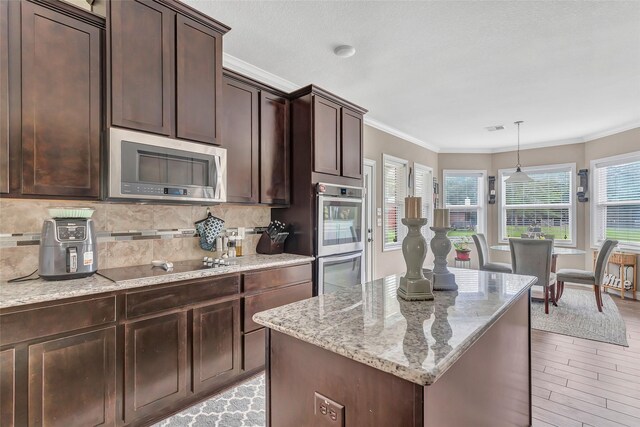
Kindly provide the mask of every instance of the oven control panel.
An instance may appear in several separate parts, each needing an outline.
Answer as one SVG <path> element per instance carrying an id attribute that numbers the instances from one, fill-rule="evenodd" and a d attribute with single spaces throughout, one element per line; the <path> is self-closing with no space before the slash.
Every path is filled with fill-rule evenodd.
<path id="1" fill-rule="evenodd" d="M 338 186 L 331 184 L 322 183 L 318 183 L 316 188 L 318 195 L 334 196 L 339 197 L 352 198 L 356 198 L 361 199 L 364 195 L 364 188 L 359 187 L 343 186 Z"/>

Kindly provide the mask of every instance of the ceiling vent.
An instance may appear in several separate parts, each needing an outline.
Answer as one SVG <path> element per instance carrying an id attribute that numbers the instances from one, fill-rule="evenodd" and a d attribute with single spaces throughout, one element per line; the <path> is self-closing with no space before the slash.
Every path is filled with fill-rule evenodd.
<path id="1" fill-rule="evenodd" d="M 496 126 L 491 126 L 484 128 L 487 130 L 491 132 L 496 131 L 503 130 L 505 129 L 503 125 L 494 125 Z"/>

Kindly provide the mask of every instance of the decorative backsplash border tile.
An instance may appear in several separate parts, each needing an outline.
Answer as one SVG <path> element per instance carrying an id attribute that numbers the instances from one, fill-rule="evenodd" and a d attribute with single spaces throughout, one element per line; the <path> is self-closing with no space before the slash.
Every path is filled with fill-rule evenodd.
<path id="1" fill-rule="evenodd" d="M 116 231 L 112 232 L 104 231 L 98 231 L 96 235 L 98 243 L 121 241 L 144 240 L 153 240 L 183 238 L 192 238 L 198 236 L 195 228 L 188 228 L 184 229 L 169 229 L 147 230 Z M 11 234 L 0 234 L 0 248 L 9 248 L 23 246 L 40 245 L 40 233 L 15 233 Z M 245 235 L 258 235 L 265 231 L 268 227 L 245 227 Z M 238 228 L 226 228 L 221 230 L 221 234 L 230 234 L 234 232 L 238 233 Z"/>

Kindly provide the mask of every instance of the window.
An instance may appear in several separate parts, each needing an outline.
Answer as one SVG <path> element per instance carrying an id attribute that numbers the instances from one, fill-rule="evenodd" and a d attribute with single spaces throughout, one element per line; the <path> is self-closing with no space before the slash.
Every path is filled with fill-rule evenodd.
<path id="1" fill-rule="evenodd" d="M 407 194 L 407 185 L 408 181 L 407 174 L 407 161 L 387 155 L 383 155 L 383 191 L 384 207 L 383 230 L 383 250 L 387 250 L 400 249 L 406 232 L 406 227 L 400 222 L 404 215 L 404 200 Z"/>
<path id="2" fill-rule="evenodd" d="M 535 233 L 542 233 L 555 239 L 555 244 L 561 246 L 575 246 L 576 239 L 575 214 L 575 202 L 573 181 L 576 174 L 575 164 L 564 164 L 523 168 L 521 169 L 534 180 L 526 183 L 509 183 L 504 181 L 515 171 L 511 169 L 500 170 L 501 195 L 500 200 L 500 241 L 504 242 L 509 238 Z"/>
<path id="3" fill-rule="evenodd" d="M 640 250 L 640 151 L 619 156 L 591 161 L 592 184 L 591 223 L 592 246 L 597 247 L 607 238 L 618 240 L 620 247 L 633 250 Z"/>
<path id="4" fill-rule="evenodd" d="M 429 227 L 433 225 L 432 220 L 433 182 L 433 169 L 417 163 L 414 163 L 414 196 L 422 198 L 422 217 L 428 219 L 427 225 L 422 228 L 422 233 L 427 240 L 430 240 L 432 232 Z"/>
<path id="5" fill-rule="evenodd" d="M 450 212 L 450 222 L 453 229 L 448 233 L 449 237 L 456 237 L 469 236 L 479 232 L 483 233 L 485 229 L 485 183 L 486 171 L 463 171 L 443 170 L 444 186 L 444 205 Z"/>

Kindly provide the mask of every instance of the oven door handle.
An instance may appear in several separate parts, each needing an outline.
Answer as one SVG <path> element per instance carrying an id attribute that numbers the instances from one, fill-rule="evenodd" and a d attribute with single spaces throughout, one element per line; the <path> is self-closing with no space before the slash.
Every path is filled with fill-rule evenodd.
<path id="1" fill-rule="evenodd" d="M 364 198 L 360 197 L 355 198 L 353 197 L 345 197 L 333 196 L 319 195 L 318 198 L 322 201 L 327 201 L 325 200 L 331 201 L 352 202 L 360 203 L 364 204 Z"/>
<path id="2" fill-rule="evenodd" d="M 360 251 L 360 252 L 350 254 L 346 255 L 336 256 L 331 256 L 321 257 L 317 259 L 322 263 L 320 264 L 324 264 L 327 262 L 333 262 L 338 261 L 336 262 L 344 261 L 352 259 L 360 258 L 364 256 L 364 253 Z"/>

